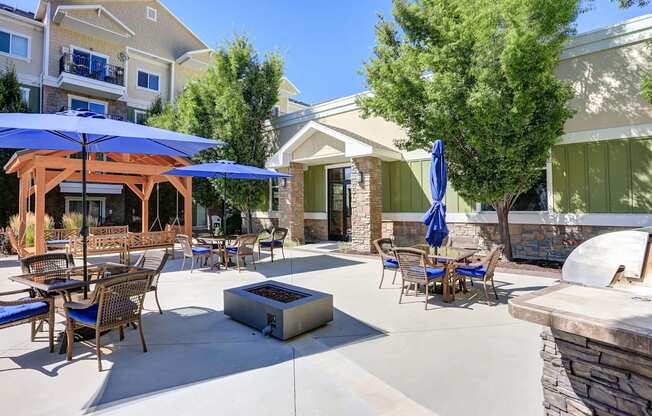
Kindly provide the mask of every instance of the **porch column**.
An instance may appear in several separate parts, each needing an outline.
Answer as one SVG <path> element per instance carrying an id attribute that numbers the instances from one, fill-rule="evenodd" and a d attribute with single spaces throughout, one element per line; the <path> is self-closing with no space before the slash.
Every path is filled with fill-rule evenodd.
<path id="1" fill-rule="evenodd" d="M 184 179 L 186 191 L 184 195 L 184 231 L 187 236 L 192 236 L 192 181 L 192 177 L 187 177 L 182 179 Z"/>
<path id="2" fill-rule="evenodd" d="M 292 178 L 288 178 L 284 187 L 282 179 L 279 189 L 279 209 L 280 213 L 279 226 L 289 230 L 288 237 L 292 240 L 303 244 L 305 240 L 304 235 L 304 172 L 302 164 L 291 162 L 288 168 L 279 169 L 279 171 L 290 174 Z"/>
<path id="3" fill-rule="evenodd" d="M 30 174 L 21 172 L 19 179 L 19 217 L 20 223 L 17 237 L 19 242 L 23 242 L 26 228 L 27 206 L 30 191 L 29 188 Z"/>
<path id="4" fill-rule="evenodd" d="M 374 251 L 373 244 L 374 240 L 382 237 L 382 182 L 381 163 L 380 159 L 373 157 L 352 158 L 351 183 L 351 248 L 355 251 L 369 253 Z"/>
<path id="5" fill-rule="evenodd" d="M 45 227 L 45 201 L 46 185 L 45 168 L 39 167 L 35 169 L 35 230 L 34 234 L 35 246 L 35 254 L 43 254 L 46 252 L 46 248 L 44 235 Z"/>

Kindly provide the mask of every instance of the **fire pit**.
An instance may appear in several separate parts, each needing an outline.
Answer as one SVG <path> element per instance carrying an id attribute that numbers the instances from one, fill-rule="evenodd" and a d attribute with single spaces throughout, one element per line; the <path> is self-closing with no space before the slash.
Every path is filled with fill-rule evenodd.
<path id="1" fill-rule="evenodd" d="M 326 324 L 333 320 L 333 299 L 332 295 L 275 281 L 262 282 L 231 289 L 224 290 L 224 313 L 235 320 L 262 331 L 281 340 L 286 340 Z"/>

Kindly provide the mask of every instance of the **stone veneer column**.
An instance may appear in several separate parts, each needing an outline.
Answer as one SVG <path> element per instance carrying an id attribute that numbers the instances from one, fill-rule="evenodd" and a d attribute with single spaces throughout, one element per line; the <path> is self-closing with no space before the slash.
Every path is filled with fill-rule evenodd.
<path id="1" fill-rule="evenodd" d="M 374 240 L 382 237 L 382 182 L 381 163 L 380 159 L 373 157 L 362 157 L 352 159 L 351 184 L 352 199 L 351 206 L 351 248 L 355 251 L 369 253 L 374 251 L 373 244 Z"/>
<path id="2" fill-rule="evenodd" d="M 303 165 L 298 163 L 290 163 L 290 167 L 278 170 L 289 174 L 293 177 L 287 179 L 287 183 L 285 187 L 282 180 L 279 189 L 279 210 L 280 214 L 279 221 L 279 226 L 289 230 L 288 237 L 292 240 L 300 243 L 304 243 L 304 176 Z"/>

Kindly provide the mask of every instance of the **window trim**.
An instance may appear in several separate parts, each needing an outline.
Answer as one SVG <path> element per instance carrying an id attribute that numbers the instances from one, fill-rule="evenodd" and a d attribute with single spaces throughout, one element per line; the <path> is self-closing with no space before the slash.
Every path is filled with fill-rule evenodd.
<path id="1" fill-rule="evenodd" d="M 137 121 L 138 115 L 142 115 L 147 116 L 148 112 L 144 110 L 138 109 L 134 109 L 134 124 L 139 124 Z"/>
<path id="2" fill-rule="evenodd" d="M 106 218 L 106 197 L 99 197 L 87 196 L 86 199 L 88 203 L 93 201 L 100 202 L 100 219 Z M 72 196 L 65 196 L 65 213 L 70 213 L 70 201 L 78 202 L 82 202 L 82 197 Z"/>
<path id="3" fill-rule="evenodd" d="M 135 80 L 136 78 L 136 89 L 144 91 L 151 92 L 160 93 L 161 89 L 161 80 L 162 78 L 160 73 L 158 73 L 148 70 L 141 68 L 137 68 L 136 75 Z M 148 87 L 142 87 L 138 84 L 138 80 L 140 72 L 144 73 L 148 75 L 148 85 L 149 87 L 149 76 L 154 75 L 152 76 L 157 76 L 159 81 L 158 84 L 158 89 L 152 89 Z"/>
<path id="4" fill-rule="evenodd" d="M 0 26 L 0 31 L 10 34 L 9 51 L 8 53 L 0 51 L 0 56 L 4 56 L 9 57 L 13 59 L 21 60 L 30 63 L 31 61 L 31 55 L 32 37 L 12 30 L 7 29 L 4 27 Z M 12 48 L 13 36 L 17 36 L 27 40 L 27 56 L 25 57 L 15 55 L 11 53 Z"/>
<path id="5" fill-rule="evenodd" d="M 146 18 L 151 21 L 156 22 L 157 22 L 158 14 L 158 10 L 150 6 L 146 6 Z M 153 12 L 153 17 L 150 16 L 150 12 Z"/>
<path id="6" fill-rule="evenodd" d="M 103 105 L 105 109 L 105 113 L 103 114 L 108 114 L 109 107 L 107 101 L 98 100 L 90 98 L 79 96 L 69 94 L 68 97 L 68 108 L 72 110 L 72 100 L 74 99 L 87 102 L 90 104 L 96 104 Z"/>

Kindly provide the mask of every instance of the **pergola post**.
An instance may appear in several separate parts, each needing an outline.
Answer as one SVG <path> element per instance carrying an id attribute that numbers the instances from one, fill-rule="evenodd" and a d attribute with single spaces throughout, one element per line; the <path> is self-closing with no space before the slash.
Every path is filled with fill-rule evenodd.
<path id="1" fill-rule="evenodd" d="M 183 195 L 184 199 L 184 229 L 187 236 L 192 236 L 192 177 L 184 177 L 185 187 L 185 191 Z"/>
<path id="2" fill-rule="evenodd" d="M 29 196 L 29 174 L 27 173 L 21 172 L 19 179 L 19 222 L 18 239 L 21 244 L 24 240 L 25 231 L 26 227 L 27 207 L 27 203 Z"/>
<path id="3" fill-rule="evenodd" d="M 41 167 L 37 167 L 35 170 L 35 228 L 34 236 L 35 244 L 35 254 L 44 254 L 46 251 L 46 247 L 44 234 L 45 228 L 45 198 L 46 184 L 45 169 Z"/>

